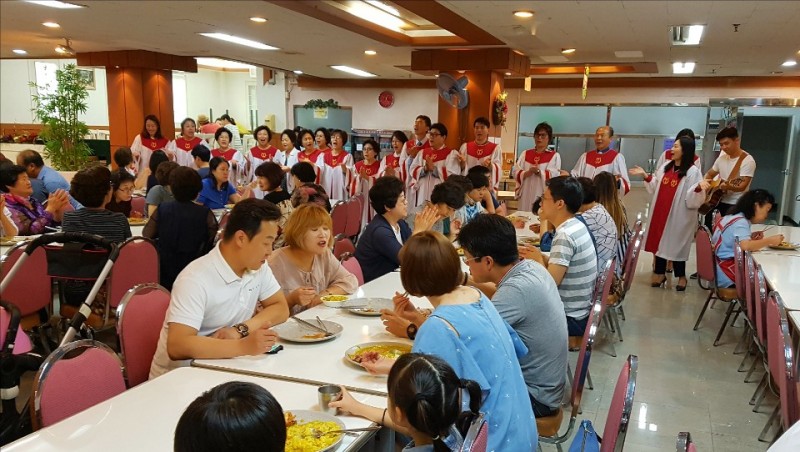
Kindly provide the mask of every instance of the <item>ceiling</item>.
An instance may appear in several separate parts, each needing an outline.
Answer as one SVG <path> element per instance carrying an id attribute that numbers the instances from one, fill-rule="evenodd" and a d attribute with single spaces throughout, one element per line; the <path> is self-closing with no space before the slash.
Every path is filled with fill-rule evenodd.
<path id="1" fill-rule="evenodd" d="M 68 10 L 55 9 L 20 1 L 0 1 L 0 58 L 21 58 L 11 50 L 24 49 L 29 53 L 23 58 L 57 58 L 54 47 L 68 37 L 78 53 L 116 50 L 139 49 L 186 56 L 225 58 L 283 70 L 301 70 L 308 75 L 324 78 L 356 78 L 328 67 L 332 65 L 348 65 L 371 72 L 384 79 L 430 78 L 410 71 L 411 51 L 424 46 L 419 41 L 402 43 L 383 37 L 361 19 L 328 14 L 332 1 L 281 2 L 249 1 L 107 1 L 74 0 L 87 8 Z M 655 63 L 657 71 L 639 76 L 672 76 L 671 64 L 675 61 L 696 61 L 694 76 L 800 76 L 800 66 L 781 67 L 783 60 L 800 59 L 800 1 L 440 1 L 428 8 L 418 6 L 434 2 L 386 1 L 404 11 L 403 6 L 441 27 L 481 28 L 497 39 L 465 43 L 458 48 L 506 46 L 526 54 L 534 66 L 559 63 L 561 48 L 574 47 L 578 51 L 566 58 L 568 64 L 596 64 Z M 706 29 L 700 46 L 670 46 L 669 25 L 706 24 Z M 257 50 L 200 36 L 200 32 L 221 32 L 256 40 L 279 48 L 279 50 Z M 642 51 L 642 58 L 616 58 L 614 51 Z M 535 11 L 533 19 L 519 19 L 511 13 L 521 8 Z M 45 21 L 58 22 L 62 28 L 53 29 L 42 26 Z M 261 24 L 250 21 L 250 16 L 260 16 L 269 20 Z M 366 49 L 378 51 L 374 57 L 363 54 Z"/>

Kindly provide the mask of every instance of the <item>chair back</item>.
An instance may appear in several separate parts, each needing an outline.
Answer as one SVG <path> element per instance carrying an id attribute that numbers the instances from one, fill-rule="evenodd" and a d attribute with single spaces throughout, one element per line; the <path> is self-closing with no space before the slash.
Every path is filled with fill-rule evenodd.
<path id="1" fill-rule="evenodd" d="M 488 425 L 482 412 L 477 417 L 473 419 L 465 436 L 460 452 L 486 452 L 488 445 Z"/>
<path id="2" fill-rule="evenodd" d="M 622 267 L 623 277 L 627 269 L 632 256 L 632 247 L 635 241 L 642 229 L 642 220 L 637 220 L 631 230 L 631 233 L 626 247 L 625 254 L 621 263 Z"/>
<path id="3" fill-rule="evenodd" d="M 638 357 L 635 355 L 629 355 L 619 375 L 612 398 L 611 403 L 602 438 L 600 452 L 622 451 L 632 410 L 638 369 Z"/>
<path id="4" fill-rule="evenodd" d="M 754 298 L 754 303 L 757 335 L 762 344 L 767 344 L 766 303 L 768 292 L 765 276 L 761 265 L 756 263 L 755 275 Z"/>
<path id="5" fill-rule="evenodd" d="M 353 256 L 352 256 L 340 262 L 345 268 L 357 278 L 359 286 L 364 285 L 364 279 L 362 270 L 360 265 L 357 259 Z"/>
<path id="6" fill-rule="evenodd" d="M 345 236 L 352 237 L 357 236 L 361 229 L 363 199 L 363 195 L 360 194 L 352 197 L 347 203 L 347 217 L 345 231 Z"/>
<path id="7" fill-rule="evenodd" d="M 3 301 L 0 307 L 0 353 L 6 352 L 6 340 L 9 339 L 8 350 L 12 355 L 20 355 L 30 352 L 33 348 L 29 337 L 19 326 L 20 315 L 18 310 L 13 304 Z"/>
<path id="8" fill-rule="evenodd" d="M 623 295 L 629 291 L 633 282 L 639 257 L 641 254 L 641 249 L 643 245 L 643 240 L 644 232 L 641 229 L 636 235 L 632 236 L 631 241 L 625 253 L 630 252 L 631 256 L 624 269 L 623 284 Z"/>
<path id="9" fill-rule="evenodd" d="M 117 309 L 117 321 L 116 325 L 128 387 L 133 387 L 147 380 L 149 375 L 150 364 L 155 353 L 170 300 L 170 293 L 164 288 L 157 284 L 140 284 L 129 290 L 123 298 Z"/>
<path id="10" fill-rule="evenodd" d="M 712 283 L 712 288 L 716 290 L 716 269 L 715 258 L 711 241 L 711 235 L 705 226 L 700 226 L 697 231 L 695 236 L 696 248 L 696 259 L 698 278 Z"/>
<path id="11" fill-rule="evenodd" d="M 31 399 L 31 415 L 34 429 L 46 427 L 117 395 L 125 391 L 125 386 L 122 365 L 116 354 L 105 344 L 91 340 L 81 340 L 63 345 L 49 355 L 37 372 L 33 384 L 33 395 Z"/>
<path id="12" fill-rule="evenodd" d="M 736 237 L 734 246 L 735 276 L 735 281 L 734 281 L 737 293 L 737 300 L 746 300 L 746 290 L 745 277 L 746 275 L 744 261 L 744 254 L 741 248 L 739 237 Z M 746 315 L 749 317 L 749 312 L 747 304 L 743 303 Z"/>
<path id="13" fill-rule="evenodd" d="M 341 235 L 346 233 L 346 223 L 348 218 L 347 203 L 341 201 L 336 203 L 333 207 L 331 212 L 332 224 L 332 230 L 331 232 L 333 236 Z"/>
<path id="14" fill-rule="evenodd" d="M 609 296 L 614 276 L 615 268 L 615 259 L 613 258 L 603 265 L 596 281 L 593 303 L 599 300 L 605 303 Z"/>
<path id="15" fill-rule="evenodd" d="M 767 342 L 770 373 L 778 388 L 780 399 L 781 421 L 786 431 L 798 418 L 797 393 L 797 377 L 795 373 L 794 360 L 795 359 L 785 306 L 778 292 L 772 290 L 767 299 L 766 311 L 767 317 Z"/>
<path id="16" fill-rule="evenodd" d="M 119 245 L 119 255 L 110 276 L 108 286 L 108 300 L 110 308 L 116 309 L 123 297 L 130 289 L 139 284 L 159 282 L 159 256 L 155 244 L 152 240 L 141 237 L 131 237 Z"/>
<path id="17" fill-rule="evenodd" d="M 352 242 L 349 238 L 343 235 L 338 235 L 335 239 L 333 250 L 334 256 L 340 261 L 354 255 L 355 251 L 355 247 Z"/>
<path id="18" fill-rule="evenodd" d="M 52 302 L 52 283 L 48 273 L 48 266 L 46 252 L 44 247 L 39 247 L 24 261 L 12 280 L 8 284 L 1 295 L 3 300 L 13 303 L 20 311 L 22 317 L 33 314 L 44 308 L 50 307 Z M 0 278 L 4 279 L 24 252 L 28 244 L 27 241 L 16 245 L 7 251 L 0 259 Z"/>
<path id="19" fill-rule="evenodd" d="M 146 216 L 146 198 L 141 196 L 134 196 L 131 200 L 131 212 L 139 212 L 143 217 Z"/>
<path id="20" fill-rule="evenodd" d="M 230 213 L 230 211 L 226 210 L 221 216 L 218 223 L 218 229 L 220 233 L 223 231 L 229 219 Z"/>
<path id="21" fill-rule="evenodd" d="M 696 452 L 696 448 L 694 443 L 691 438 L 691 434 L 688 432 L 679 432 L 677 439 L 676 448 L 676 452 Z"/>
<path id="22" fill-rule="evenodd" d="M 584 387 L 589 368 L 589 364 L 597 332 L 599 330 L 601 319 L 601 314 L 605 304 L 602 300 L 596 300 L 593 305 L 588 318 L 577 360 L 571 388 L 572 388 L 570 399 L 572 409 L 570 422 L 573 423 L 577 418 L 580 413 L 580 406 Z"/>

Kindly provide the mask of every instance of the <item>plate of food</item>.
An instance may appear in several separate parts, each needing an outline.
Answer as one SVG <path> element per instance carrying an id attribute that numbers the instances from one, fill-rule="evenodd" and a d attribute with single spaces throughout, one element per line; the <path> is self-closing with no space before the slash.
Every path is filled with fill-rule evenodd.
<path id="1" fill-rule="evenodd" d="M 343 302 L 347 301 L 350 297 L 347 295 L 328 295 L 320 297 L 320 298 L 324 305 L 330 307 L 337 308 L 341 307 Z"/>
<path id="2" fill-rule="evenodd" d="M 540 238 L 530 237 L 524 237 L 518 239 L 518 244 L 529 246 L 537 246 L 537 248 L 540 244 Z"/>
<path id="3" fill-rule="evenodd" d="M 321 320 L 322 324 L 321 327 L 316 320 L 312 319 L 305 320 L 309 323 L 327 330 L 331 334 L 329 335 L 316 329 L 290 319 L 283 323 L 272 328 L 278 335 L 279 338 L 285 341 L 303 343 L 313 343 L 331 340 L 341 335 L 343 328 L 339 323 L 326 320 Z"/>
<path id="4" fill-rule="evenodd" d="M 128 218 L 129 225 L 144 225 L 147 223 L 147 219 L 145 218 L 129 217 L 131 218 Z"/>
<path id="5" fill-rule="evenodd" d="M 344 423 L 333 415 L 320 412 L 305 410 L 292 410 L 283 412 L 287 428 L 285 452 L 326 452 L 335 450 L 341 444 L 343 437 L 342 433 L 325 435 L 324 433 L 335 430 L 341 430 L 346 428 Z"/>
<path id="6" fill-rule="evenodd" d="M 363 369 L 360 363 L 363 361 L 373 361 L 379 358 L 396 359 L 403 355 L 411 352 L 412 346 L 409 344 L 397 342 L 371 342 L 353 346 L 345 352 L 345 360 L 350 363 Z"/>
<path id="7" fill-rule="evenodd" d="M 506 219 L 510 220 L 516 229 L 523 229 L 527 221 L 526 217 L 512 215 L 508 215 Z"/>
<path id="8" fill-rule="evenodd" d="M 24 242 L 31 237 L 19 236 L 9 236 L 7 237 L 0 237 L 0 245 L 5 246 L 13 246 L 19 243 Z"/>
<path id="9" fill-rule="evenodd" d="M 800 248 L 800 244 L 796 244 L 784 241 L 777 245 L 770 245 L 769 248 L 777 250 L 796 250 Z"/>
<path id="10" fill-rule="evenodd" d="M 392 300 L 387 298 L 357 298 L 348 300 L 348 305 L 359 306 L 359 307 L 347 308 L 348 311 L 356 315 L 369 316 L 381 316 L 381 309 L 393 309 L 394 307 Z"/>

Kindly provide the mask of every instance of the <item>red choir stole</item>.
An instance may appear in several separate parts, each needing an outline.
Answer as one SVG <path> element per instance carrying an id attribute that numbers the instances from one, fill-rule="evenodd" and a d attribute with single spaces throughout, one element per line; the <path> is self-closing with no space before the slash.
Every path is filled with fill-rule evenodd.
<path id="1" fill-rule="evenodd" d="M 381 161 L 377 160 L 371 164 L 366 164 L 364 160 L 355 163 L 355 170 L 356 174 L 360 174 L 363 167 L 364 168 L 367 176 L 372 178 L 373 177 L 377 177 Z"/>
<path id="2" fill-rule="evenodd" d="M 273 146 L 269 145 L 267 149 L 262 149 L 257 146 L 255 146 L 250 149 L 251 154 L 254 158 L 259 159 L 263 161 L 268 161 L 273 159 L 278 150 Z"/>
<path id="3" fill-rule="evenodd" d="M 541 153 L 537 153 L 534 148 L 529 150 L 525 151 L 525 161 L 530 164 L 537 165 L 546 164 L 550 162 L 555 154 L 555 152 L 549 149 Z"/>
<path id="4" fill-rule="evenodd" d="M 211 153 L 212 157 L 223 157 L 226 161 L 230 162 L 234 157 L 237 151 L 233 148 L 229 148 L 223 152 L 218 148 L 212 150 Z"/>
<path id="5" fill-rule="evenodd" d="M 492 155 L 496 147 L 496 143 L 488 142 L 488 140 L 485 144 L 479 145 L 474 141 L 467 143 L 466 147 L 466 151 L 468 155 L 474 158 L 481 160 Z"/>
<path id="6" fill-rule="evenodd" d="M 202 139 L 199 137 L 195 137 L 191 140 L 186 140 L 181 136 L 175 140 L 176 147 L 187 152 L 191 152 L 193 148 L 202 142 Z"/>
<path id="7" fill-rule="evenodd" d="M 424 149 L 422 152 L 423 165 L 417 170 L 421 172 L 424 168 L 425 162 L 432 158 L 433 162 L 436 163 L 444 161 L 451 152 L 451 149 L 446 146 L 438 150 L 435 150 L 429 147 Z M 448 176 L 446 168 L 443 165 L 441 168 L 443 179 L 446 179 Z M 419 178 L 419 172 L 414 176 Z"/>
<path id="8" fill-rule="evenodd" d="M 155 138 L 157 139 L 145 138 L 144 136 L 140 136 L 142 145 L 147 148 L 154 150 L 165 149 L 167 145 L 168 140 L 164 138 Z"/>
<path id="9" fill-rule="evenodd" d="M 616 150 L 610 149 L 602 154 L 595 150 L 589 151 L 586 156 L 586 164 L 593 167 L 597 168 L 602 166 L 611 164 L 619 153 Z"/>
<path id="10" fill-rule="evenodd" d="M 324 163 L 328 166 L 334 168 L 342 164 L 347 157 L 348 153 L 342 150 L 339 154 L 334 156 L 332 152 L 326 152 L 323 156 Z"/>
<path id="11" fill-rule="evenodd" d="M 308 162 L 315 165 L 319 155 L 323 153 L 323 150 L 316 149 L 308 156 L 305 151 L 301 150 L 298 154 L 298 162 Z"/>
<path id="12" fill-rule="evenodd" d="M 386 165 L 386 167 L 391 167 L 395 169 L 396 171 L 400 166 L 400 156 L 398 156 L 393 153 L 385 157 Z"/>

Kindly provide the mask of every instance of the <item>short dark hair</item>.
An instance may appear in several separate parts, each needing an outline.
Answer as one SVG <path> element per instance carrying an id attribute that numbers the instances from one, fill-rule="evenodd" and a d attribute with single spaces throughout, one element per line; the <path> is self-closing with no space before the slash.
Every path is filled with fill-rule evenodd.
<path id="1" fill-rule="evenodd" d="M 181 202 L 189 202 L 195 200 L 202 189 L 202 180 L 196 170 L 185 166 L 180 166 L 169 173 L 169 183 L 170 189 L 176 201 Z"/>
<path id="2" fill-rule="evenodd" d="M 262 222 L 277 222 L 282 216 L 280 209 L 274 204 L 268 201 L 255 198 L 247 198 L 235 204 L 229 215 L 227 224 L 224 229 L 223 240 L 228 240 L 232 238 L 237 231 L 243 231 L 250 240 L 260 232 Z"/>
<path id="3" fill-rule="evenodd" d="M 448 135 L 448 131 L 446 126 L 443 124 L 438 122 L 433 124 L 428 128 L 432 129 L 436 129 L 444 138 Z"/>
<path id="4" fill-rule="evenodd" d="M 432 126 L 431 118 L 426 115 L 419 115 L 414 119 L 419 120 L 423 120 L 428 128 L 431 128 Z"/>
<path id="5" fill-rule="evenodd" d="M 734 140 L 738 138 L 739 136 L 738 130 L 734 127 L 726 127 L 717 133 L 716 137 L 716 141 L 719 141 L 723 139 L 728 138 Z"/>
<path id="6" fill-rule="evenodd" d="M 155 174 L 158 167 L 161 163 L 169 161 L 169 157 L 167 155 L 163 150 L 159 149 L 152 152 L 148 164 L 151 174 Z"/>
<path id="7" fill-rule="evenodd" d="M 198 158 L 204 162 L 209 162 L 211 158 L 211 153 L 207 146 L 202 144 L 198 144 L 192 149 L 191 154 L 193 158 Z"/>
<path id="8" fill-rule="evenodd" d="M 233 141 L 233 135 L 231 131 L 224 127 L 219 127 L 216 131 L 214 135 L 216 141 L 218 142 L 221 135 L 221 134 L 226 133 L 228 136 L 229 141 Z"/>
<path id="9" fill-rule="evenodd" d="M 594 183 L 592 179 L 584 177 L 579 177 L 578 180 L 581 185 L 582 190 L 583 194 L 583 199 L 582 204 L 584 205 L 592 203 L 596 201 L 596 191 Z"/>
<path id="10" fill-rule="evenodd" d="M 471 183 L 473 189 L 478 189 L 486 187 L 489 187 L 490 183 L 489 177 L 485 174 L 480 173 L 476 171 L 477 172 L 468 172 L 466 177 Z"/>
<path id="11" fill-rule="evenodd" d="M 26 171 L 23 166 L 15 165 L 10 165 L 8 166 L 4 166 L 0 171 L 0 191 L 6 193 L 10 192 L 9 187 L 13 186 L 17 183 L 19 175 L 25 173 L 26 175 Z"/>
<path id="12" fill-rule="evenodd" d="M 408 136 L 403 131 L 399 130 L 395 130 L 392 134 L 392 139 L 396 139 L 395 138 L 404 144 L 408 141 Z"/>
<path id="13" fill-rule="evenodd" d="M 328 129 L 323 127 L 318 127 L 314 132 L 314 136 L 315 140 L 316 138 L 317 133 L 322 132 L 325 138 L 326 142 L 326 144 L 330 144 L 331 139 L 331 135 Z"/>
<path id="14" fill-rule="evenodd" d="M 373 186 L 368 193 L 370 204 L 377 214 L 384 215 L 388 208 L 394 208 L 400 196 L 404 191 L 404 185 L 402 181 L 396 177 L 390 176 L 385 176 L 377 178 Z"/>
<path id="15" fill-rule="evenodd" d="M 110 179 L 111 185 L 114 190 L 118 190 L 124 182 L 135 182 L 136 178 L 123 168 L 119 168 L 118 170 L 113 172 Z"/>
<path id="16" fill-rule="evenodd" d="M 457 175 L 451 175 L 446 179 L 445 183 L 454 185 L 458 187 L 462 190 L 464 196 L 466 195 L 474 188 L 470 179 L 465 176 Z"/>
<path id="17" fill-rule="evenodd" d="M 460 284 L 463 279 L 460 259 L 452 243 L 439 232 L 431 231 L 425 231 L 413 235 L 406 242 L 399 252 L 401 281 L 404 288 L 410 295 L 419 297 L 426 296 L 440 296 L 454 291 Z"/>
<path id="18" fill-rule="evenodd" d="M 286 427 L 283 409 L 279 403 L 268 390 L 256 384 L 242 381 L 231 381 L 217 386 L 203 393 L 189 405 L 181 416 L 175 429 L 174 444 L 174 452 L 209 452 L 239 450 L 261 450 L 269 452 L 284 452 L 286 437 Z"/>
<path id="19" fill-rule="evenodd" d="M 159 185 L 164 186 L 168 186 L 170 178 L 170 173 L 176 168 L 180 166 L 177 162 L 166 161 L 159 164 L 156 170 L 155 175 L 156 180 Z"/>
<path id="20" fill-rule="evenodd" d="M 117 166 L 121 168 L 125 168 L 133 162 L 133 155 L 131 149 L 127 147 L 118 147 L 113 156 L 113 159 Z"/>
<path id="21" fill-rule="evenodd" d="M 692 129 L 688 128 L 683 128 L 685 129 L 680 130 L 676 136 L 675 141 L 679 140 L 682 137 L 688 137 L 693 140 L 697 139 L 696 138 L 695 134 Z"/>
<path id="22" fill-rule="evenodd" d="M 489 119 L 485 117 L 481 116 L 476 118 L 473 122 L 473 127 L 474 127 L 479 124 L 481 124 L 487 127 L 487 128 L 491 126 Z"/>
<path id="23" fill-rule="evenodd" d="M 491 214 L 478 215 L 462 227 L 458 235 L 458 242 L 472 257 L 477 258 L 489 256 L 500 265 L 505 266 L 517 262 L 519 258 L 515 228 L 512 222 L 503 216 Z"/>
<path id="24" fill-rule="evenodd" d="M 467 178 L 471 174 L 479 174 L 484 175 L 488 177 L 491 173 L 490 169 L 482 165 L 476 165 L 468 169 Z"/>
<path id="25" fill-rule="evenodd" d="M 568 211 L 572 214 L 577 213 L 582 204 L 583 198 L 582 187 L 580 183 L 575 177 L 569 176 L 559 176 L 549 180 L 548 185 L 552 197 L 554 201 L 563 200 Z"/>
<path id="26" fill-rule="evenodd" d="M 289 138 L 293 145 L 294 146 L 296 146 L 297 139 L 297 135 L 294 130 L 290 129 L 286 129 L 282 131 L 281 136 L 285 135 Z"/>
<path id="27" fill-rule="evenodd" d="M 213 173 L 222 163 L 226 164 L 230 169 L 230 163 L 223 157 L 215 157 L 210 160 L 209 165 L 209 170 L 207 178 L 211 179 L 213 188 L 216 188 L 218 182 L 215 177 Z M 229 181 L 223 184 L 222 188 L 226 190 L 229 183 Z"/>
<path id="28" fill-rule="evenodd" d="M 452 208 L 457 210 L 465 205 L 465 191 L 456 184 L 444 182 L 446 183 L 441 183 L 435 186 L 432 191 L 430 201 L 434 204 L 438 204 L 443 203 Z"/>
<path id="29" fill-rule="evenodd" d="M 766 204 L 771 204 L 774 211 L 777 206 L 775 197 L 769 191 L 762 189 L 755 189 L 746 192 L 741 196 L 734 206 L 729 209 L 726 215 L 732 215 L 742 213 L 748 221 L 753 218 L 755 214 L 755 209 L 756 205 L 762 206 Z"/>
<path id="30" fill-rule="evenodd" d="M 316 180 L 316 173 L 312 164 L 308 162 L 299 162 L 292 166 L 290 171 L 291 175 L 295 176 L 303 183 L 314 183 Z"/>
<path id="31" fill-rule="evenodd" d="M 271 141 L 273 135 L 271 130 L 268 126 L 264 125 L 261 125 L 256 128 L 253 132 L 253 136 L 257 141 L 257 136 L 260 131 L 266 131 L 268 136 L 268 141 Z"/>
<path id="32" fill-rule="evenodd" d="M 331 132 L 330 136 L 337 135 L 340 137 L 342 142 L 342 146 L 344 146 L 348 141 L 348 134 L 343 130 L 339 129 L 336 129 Z"/>
<path id="33" fill-rule="evenodd" d="M 365 145 L 370 145 L 375 153 L 377 159 L 380 155 L 380 147 L 376 140 L 370 138 L 364 141 L 362 147 L 362 152 L 363 154 L 363 149 L 367 146 Z"/>
<path id="34" fill-rule="evenodd" d="M 544 132 L 548 134 L 548 140 L 552 140 L 553 136 L 553 128 L 546 122 L 542 122 L 538 124 L 537 125 L 534 130 L 534 135 L 538 134 L 539 132 L 543 130 Z"/>
<path id="35" fill-rule="evenodd" d="M 267 180 L 270 191 L 280 186 L 284 176 L 281 166 L 271 161 L 263 163 L 256 168 L 254 173 L 256 177 L 263 177 Z"/>
<path id="36" fill-rule="evenodd" d="M 44 162 L 42 156 L 38 152 L 34 150 L 29 149 L 21 152 L 20 156 L 22 157 L 23 166 L 27 167 L 28 165 L 32 164 L 38 168 L 44 167 Z"/>
<path id="37" fill-rule="evenodd" d="M 315 138 L 315 133 L 308 129 L 304 129 L 303 127 L 297 134 L 297 141 L 296 145 L 299 149 L 303 149 L 303 147 L 302 143 L 303 139 L 306 134 L 310 135 L 312 138 L 312 143 Z"/>
<path id="38" fill-rule="evenodd" d="M 225 120 L 229 122 L 234 125 L 236 125 L 236 123 L 234 119 L 228 114 L 227 113 L 222 115 L 217 119 L 220 120 Z"/>
<path id="39" fill-rule="evenodd" d="M 157 126 L 157 130 L 155 136 L 158 140 L 163 138 L 160 122 L 158 118 L 154 114 L 150 114 L 145 117 L 143 123 L 143 128 L 140 134 L 142 138 L 150 138 L 148 131 L 147 133 L 146 124 L 148 120 L 154 122 Z"/>
<path id="40" fill-rule="evenodd" d="M 107 167 L 100 165 L 93 165 L 77 172 L 73 177 L 70 183 L 70 194 L 73 198 L 84 206 L 90 208 L 97 208 L 101 207 L 105 198 L 111 189 L 111 172 Z"/>

